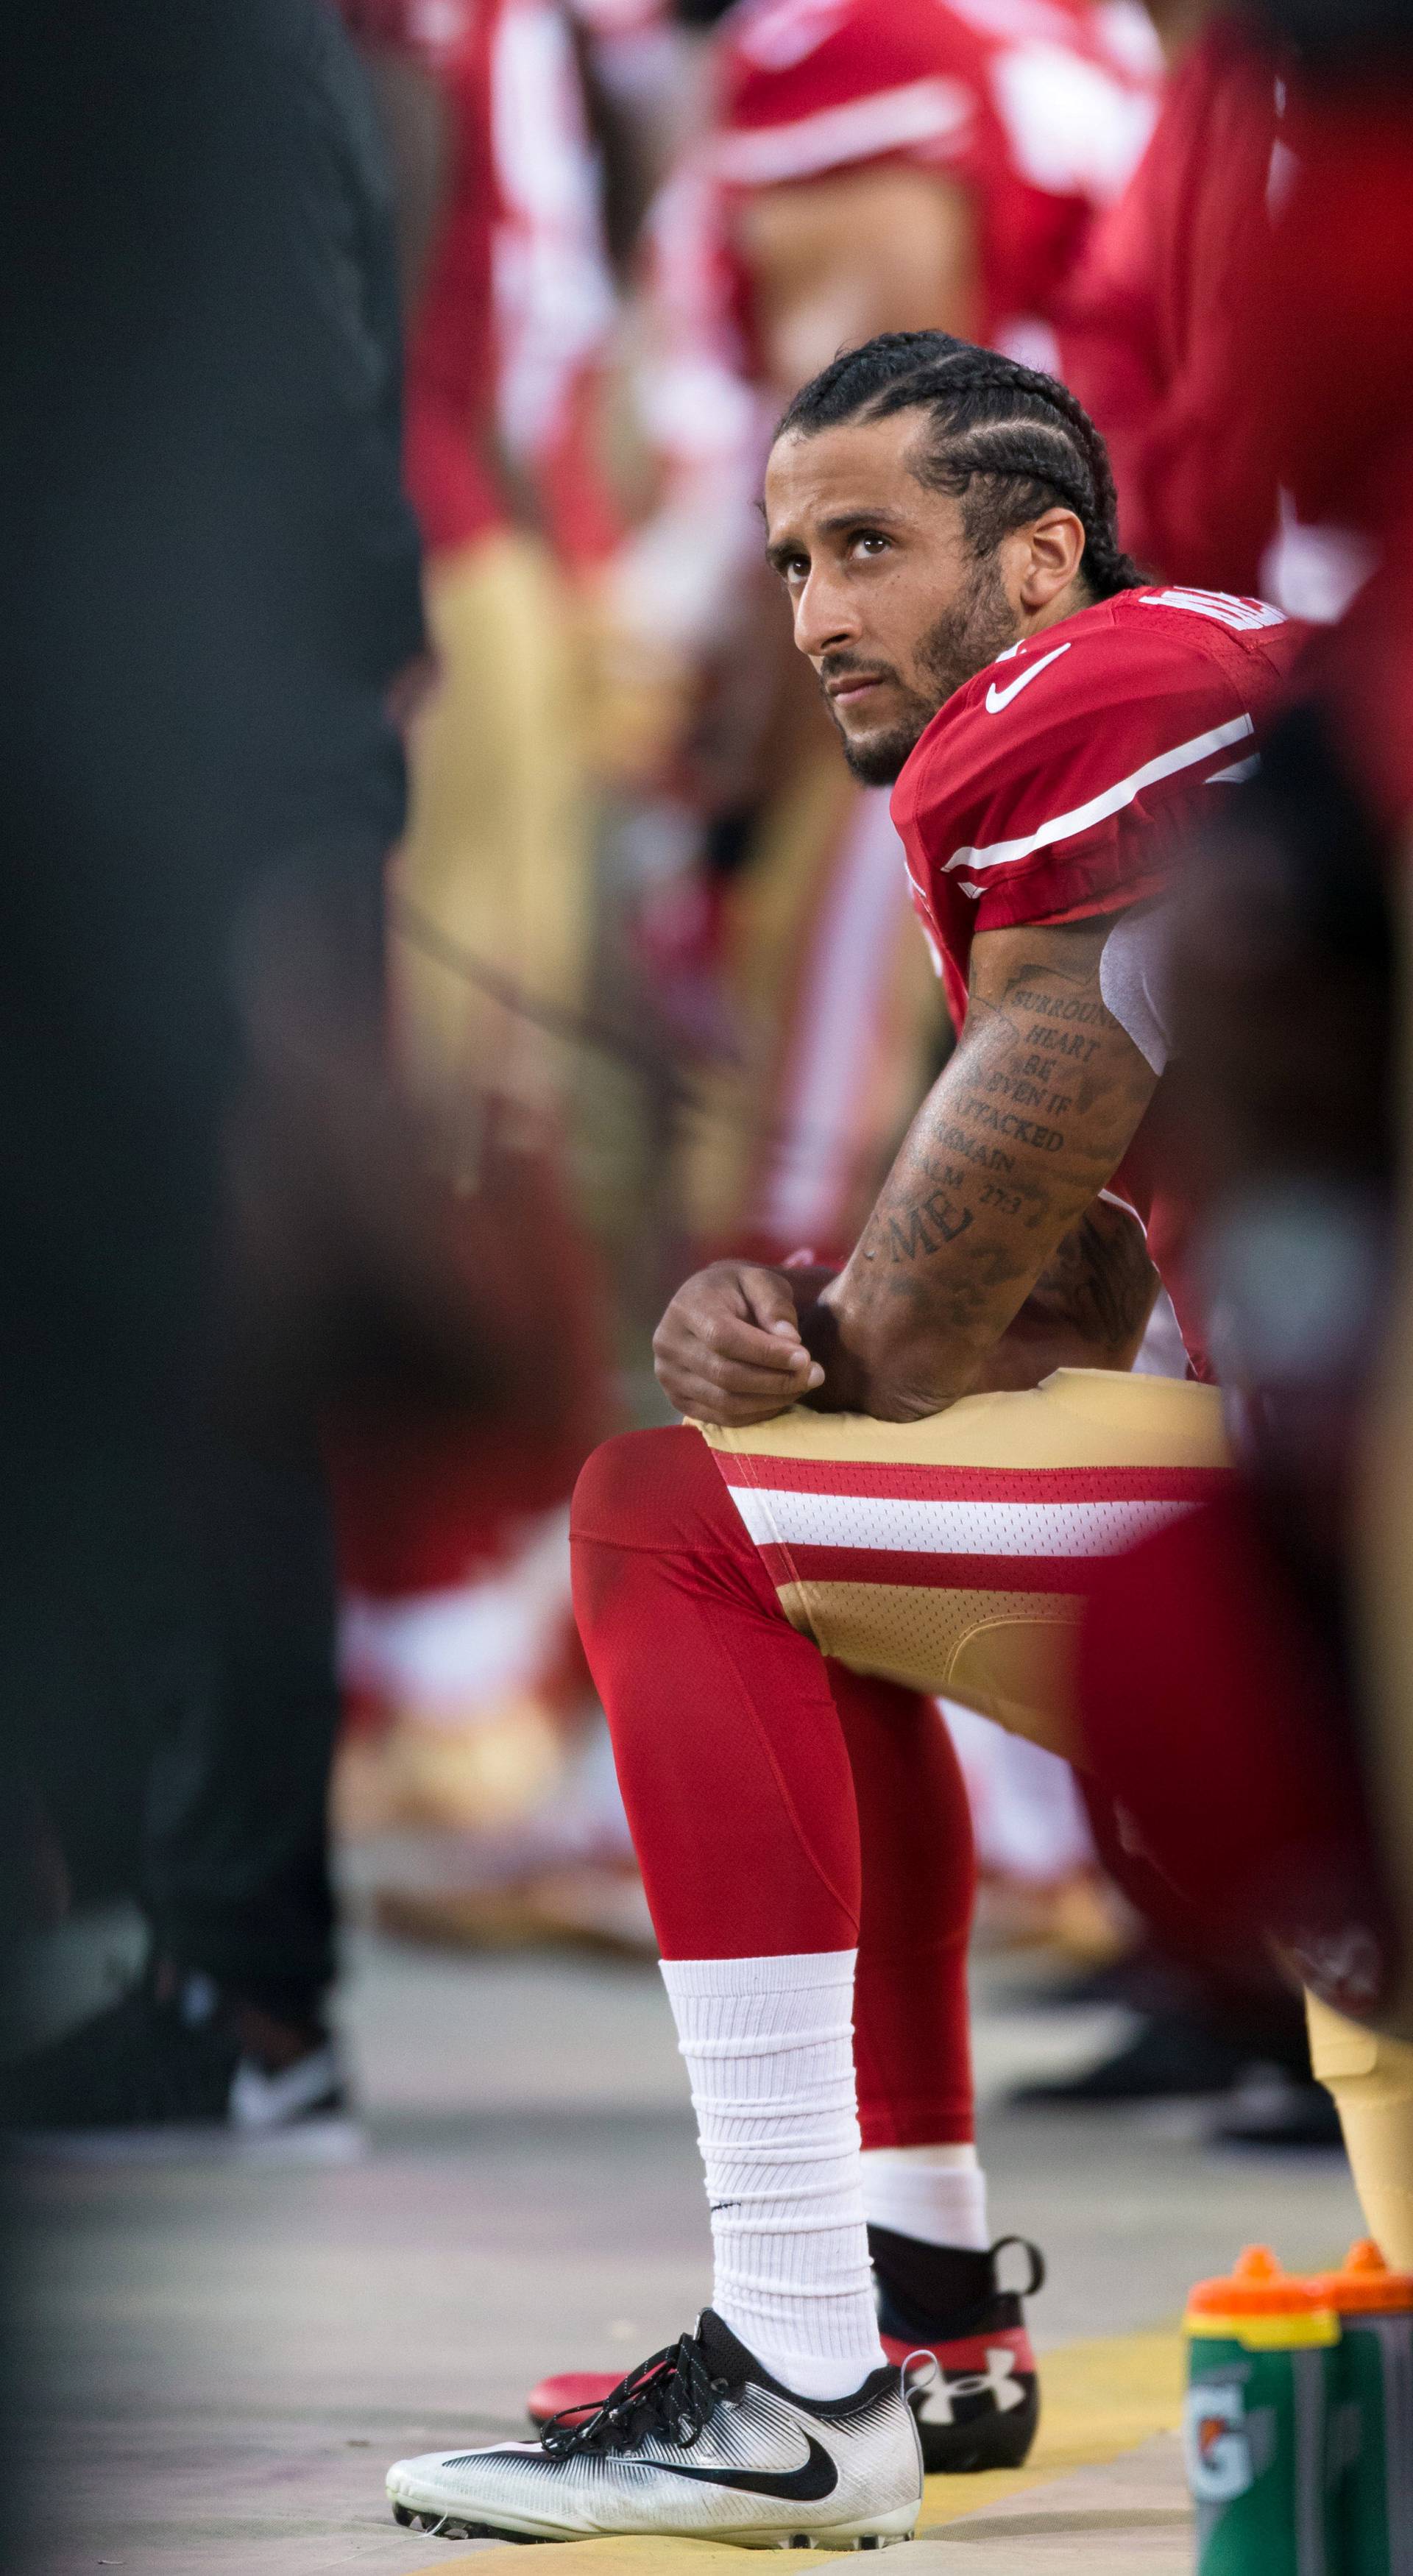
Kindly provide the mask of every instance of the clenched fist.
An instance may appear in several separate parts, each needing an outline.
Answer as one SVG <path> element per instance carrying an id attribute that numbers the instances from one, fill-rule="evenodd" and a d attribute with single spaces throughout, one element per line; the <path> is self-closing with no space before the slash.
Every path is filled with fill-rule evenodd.
<path id="1" fill-rule="evenodd" d="M 695 1274 L 674 1295 L 653 1338 L 656 1377 L 674 1407 L 695 1420 L 728 1427 L 745 1427 L 775 1418 L 823 1383 L 824 1372 L 801 1340 L 795 1297 L 788 1272 L 745 1263 L 722 1260 Z"/>

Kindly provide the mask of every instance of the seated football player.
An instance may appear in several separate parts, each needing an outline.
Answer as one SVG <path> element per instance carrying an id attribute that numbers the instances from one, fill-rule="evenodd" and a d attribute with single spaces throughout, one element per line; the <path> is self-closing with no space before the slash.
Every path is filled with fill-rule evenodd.
<path id="1" fill-rule="evenodd" d="M 575 1500 L 576 1609 L 607 1711 L 699 2124 L 716 2255 L 713 2301 L 693 2331 L 594 2407 L 558 2417 L 536 2442 L 398 2463 L 388 2483 L 399 2516 L 544 2539 L 615 2530 L 878 2545 L 913 2529 L 923 2468 L 897 2364 L 928 2348 L 937 2374 L 918 2400 L 931 2465 L 969 2467 L 1022 2458 L 1035 2418 L 1034 2369 L 1017 2296 L 1001 2289 L 974 2147 L 964 1968 L 974 1872 L 965 1793 L 931 1694 L 942 1692 L 1060 1750 L 1071 1749 L 1070 1664 L 1088 1568 L 1219 1492 L 1230 1472 L 1164 1148 L 1163 902 L 1182 829 L 1231 796 L 1294 652 L 1293 629 L 1264 603 L 1147 585 L 1118 547 L 1109 466 L 1089 418 L 1058 383 L 1001 356 L 932 332 L 887 335 L 839 358 L 795 398 L 773 442 L 764 487 L 769 552 L 854 774 L 892 792 L 914 897 L 962 1035 L 912 1125 L 861 1238 L 839 1274 L 719 1261 L 677 1292 L 655 1336 L 658 1378 L 686 1422 L 612 1440 L 585 1467 Z M 1195 1373 L 1187 1383 L 1129 1374 L 1160 1274 L 1184 1327 Z"/>

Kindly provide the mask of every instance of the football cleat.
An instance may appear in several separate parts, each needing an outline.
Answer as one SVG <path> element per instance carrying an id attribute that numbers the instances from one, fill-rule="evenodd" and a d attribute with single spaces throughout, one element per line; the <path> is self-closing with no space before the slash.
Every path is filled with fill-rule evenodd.
<path id="1" fill-rule="evenodd" d="M 1039 2422 L 1039 2386 L 1035 2360 L 1021 2301 L 1042 2288 L 1046 2270 L 1039 2249 L 1024 2239 L 1004 2237 L 985 2254 L 962 2258 L 976 2266 L 976 2299 L 968 2311 L 950 2307 L 945 2319 L 927 2312 L 918 2295 L 918 2271 L 930 2250 L 885 2229 L 870 2227 L 869 2238 L 877 2285 L 880 2337 L 889 2359 L 901 2364 L 914 2354 L 932 2354 L 936 2375 L 909 2390 L 928 2475 L 1020 2467 L 1031 2449 Z M 1000 2288 L 997 2257 L 1011 2244 L 1021 2245 L 1029 2258 L 1030 2277 L 1023 2292 Z"/>
<path id="2" fill-rule="evenodd" d="M 389 2471 L 387 2487 L 395 2519 L 450 2537 L 564 2541 L 611 2535 L 694 2537 L 750 2547 L 880 2547 L 912 2537 L 923 2493 L 919 2441 L 896 2366 L 879 2367 L 850 2397 L 822 2402 L 797 2396 L 775 2381 L 710 2309 L 696 2328 L 621 2382 L 599 2408 L 552 2417 L 538 2440 L 401 2461 Z"/>
<path id="3" fill-rule="evenodd" d="M 987 2253 L 945 2257 L 952 2276 L 961 2262 L 973 2273 L 972 2296 L 963 2308 L 949 2302 L 944 2314 L 926 2295 L 927 2247 L 879 2228 L 870 2228 L 881 2337 L 888 2359 L 901 2365 L 913 2354 L 931 2354 L 937 2373 L 928 2384 L 910 2386 L 909 2400 L 918 2424 L 924 2467 L 929 2475 L 1021 2466 L 1029 2453 L 1039 2422 L 1039 2379 L 1021 2302 L 1044 2285 L 1044 2257 L 1025 2239 L 1004 2238 Z M 526 2405 L 532 2422 L 541 2427 L 557 2414 L 582 2417 L 604 2403 L 613 2388 L 609 2373 L 579 2372 L 547 2377 L 531 2393 Z M 1032 2273 L 1024 2291 L 1001 2290 L 996 2273 L 997 2256 L 1012 2243 L 1024 2245 Z"/>

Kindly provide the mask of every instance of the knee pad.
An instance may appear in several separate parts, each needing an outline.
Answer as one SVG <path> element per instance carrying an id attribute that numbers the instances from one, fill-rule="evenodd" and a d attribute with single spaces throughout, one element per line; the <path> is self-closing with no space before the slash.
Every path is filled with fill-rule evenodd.
<path id="1" fill-rule="evenodd" d="M 1400 2269 L 1413 2268 L 1413 2047 L 1351 2022 L 1311 1995 L 1306 1996 L 1313 2071 L 1337 2103 L 1355 2184 L 1368 2228 L 1390 2265 Z"/>

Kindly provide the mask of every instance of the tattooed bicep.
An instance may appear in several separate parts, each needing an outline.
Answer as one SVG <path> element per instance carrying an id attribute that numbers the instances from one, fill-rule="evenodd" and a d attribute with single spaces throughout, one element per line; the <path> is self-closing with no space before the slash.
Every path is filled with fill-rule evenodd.
<path id="1" fill-rule="evenodd" d="M 1062 1240 L 1036 1282 L 1027 1303 L 1052 1321 L 1069 1323 L 1088 1342 L 1119 1353 L 1140 1342 L 1157 1293 L 1158 1275 L 1148 1255 L 1142 1227 L 1132 1214 L 1110 1201 L 1097 1199 Z"/>

